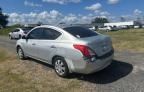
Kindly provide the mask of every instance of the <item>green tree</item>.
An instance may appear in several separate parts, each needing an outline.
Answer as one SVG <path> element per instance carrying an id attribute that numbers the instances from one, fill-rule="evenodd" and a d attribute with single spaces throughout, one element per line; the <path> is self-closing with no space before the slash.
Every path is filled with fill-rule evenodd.
<path id="1" fill-rule="evenodd" d="M 108 19 L 107 18 L 97 17 L 91 22 L 94 23 L 109 23 Z"/>
<path id="2" fill-rule="evenodd" d="M 0 24 L 2 27 L 6 27 L 6 26 L 8 23 L 8 15 L 6 15 L 2 13 L 2 9 L 0 7 Z"/>

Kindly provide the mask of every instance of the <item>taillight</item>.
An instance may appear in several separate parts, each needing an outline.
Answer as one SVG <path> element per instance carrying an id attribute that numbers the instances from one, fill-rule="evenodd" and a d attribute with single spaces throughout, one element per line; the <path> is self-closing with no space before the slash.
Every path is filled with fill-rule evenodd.
<path id="1" fill-rule="evenodd" d="M 96 54 L 87 46 L 83 45 L 79 45 L 75 44 L 76 45 L 73 45 L 75 49 L 79 50 L 85 57 L 90 57 Z"/>

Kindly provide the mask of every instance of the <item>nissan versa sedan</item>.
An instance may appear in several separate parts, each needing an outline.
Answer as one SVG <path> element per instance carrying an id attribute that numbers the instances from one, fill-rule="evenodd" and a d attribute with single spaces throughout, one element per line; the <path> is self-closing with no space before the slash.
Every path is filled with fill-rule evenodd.
<path id="1" fill-rule="evenodd" d="M 77 73 L 88 74 L 96 72 L 101 70 L 105 68 L 109 65 L 111 64 L 113 58 L 114 52 L 111 39 L 109 36 L 98 33 L 82 27 L 76 26 L 71 26 L 62 28 L 53 26 L 45 25 L 43 26 L 39 26 L 32 29 L 28 34 L 17 41 L 16 48 L 18 55 L 20 59 L 25 59 L 28 57 L 47 63 L 54 66 L 54 69 L 57 75 L 61 77 L 65 77 L 67 76 L 71 73 Z"/>

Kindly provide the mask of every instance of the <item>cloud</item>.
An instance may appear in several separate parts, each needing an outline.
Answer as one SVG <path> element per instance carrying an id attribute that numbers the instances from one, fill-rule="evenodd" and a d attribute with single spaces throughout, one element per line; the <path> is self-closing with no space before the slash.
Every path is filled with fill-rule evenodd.
<path id="1" fill-rule="evenodd" d="M 138 9 L 135 9 L 133 13 L 135 14 L 133 15 L 138 15 L 142 14 L 142 11 Z"/>
<path id="2" fill-rule="evenodd" d="M 121 0 L 108 0 L 108 3 L 111 4 L 116 4 Z"/>
<path id="3" fill-rule="evenodd" d="M 111 14 L 109 12 L 105 11 L 102 10 L 102 5 L 99 3 L 95 3 L 97 4 L 94 4 L 90 6 L 85 7 L 86 11 L 87 10 L 93 11 L 97 16 L 109 16 Z"/>
<path id="4" fill-rule="evenodd" d="M 50 12 L 45 11 L 38 13 L 31 12 L 26 14 L 25 13 L 21 14 L 15 13 L 10 13 L 9 16 L 9 20 L 10 24 L 19 24 L 17 23 L 24 24 L 32 24 L 36 23 L 41 22 L 48 24 L 52 23 L 51 24 L 57 23 L 55 22 L 60 20 L 62 15 L 61 14 L 61 13 L 55 10 L 51 10 Z"/>
<path id="5" fill-rule="evenodd" d="M 64 20 L 63 18 L 62 22 L 69 23 L 76 23 L 77 21 L 77 16 L 73 14 L 69 14 L 68 16 L 64 16 Z"/>
<path id="6" fill-rule="evenodd" d="M 79 15 L 73 14 L 66 14 L 68 15 L 63 14 L 56 10 L 50 10 L 52 11 L 47 12 L 49 11 L 45 11 L 38 13 L 33 12 L 20 14 L 18 13 L 12 13 L 8 14 L 9 16 L 9 25 L 16 24 L 34 24 L 40 22 L 44 23 L 45 24 L 57 25 L 58 24 L 62 22 L 66 23 L 67 24 L 71 24 L 78 23 L 82 24 L 86 23 L 90 23 L 93 18 L 94 20 L 95 15 L 91 14 L 85 15 L 86 16 L 82 15 L 78 14 Z"/>
<path id="7" fill-rule="evenodd" d="M 35 2 L 24 1 L 24 5 L 26 6 L 35 7 L 42 7 L 42 5 L 41 4 L 33 3 Z"/>
<path id="8" fill-rule="evenodd" d="M 98 12 L 102 7 L 103 6 L 99 3 L 95 3 L 97 4 L 94 4 L 90 6 L 85 7 L 86 10 L 89 10 Z"/>
<path id="9" fill-rule="evenodd" d="M 97 17 L 102 17 L 107 18 L 111 21 L 119 21 L 119 18 L 115 16 L 109 16 L 109 14 L 111 14 L 106 11 L 100 12 L 100 14 L 98 15 L 94 13 L 89 14 L 85 15 L 79 14 L 73 14 L 71 13 L 66 15 L 56 10 L 50 10 L 52 11 L 47 12 L 49 11 L 45 11 L 38 13 L 33 12 L 20 14 L 16 13 L 12 13 L 8 14 L 9 16 L 9 25 L 18 24 L 35 24 L 39 22 L 41 22 L 45 24 L 56 25 L 60 24 L 58 23 L 74 24 L 87 24 L 91 23 L 92 20 Z"/>
<path id="10" fill-rule="evenodd" d="M 73 3 L 78 3 L 82 1 L 80 0 L 42 0 L 43 2 L 54 3 L 60 4 Z"/>
<path id="11" fill-rule="evenodd" d="M 110 14 L 110 13 L 106 11 L 104 11 L 100 12 L 100 15 L 103 16 L 109 16 Z"/>

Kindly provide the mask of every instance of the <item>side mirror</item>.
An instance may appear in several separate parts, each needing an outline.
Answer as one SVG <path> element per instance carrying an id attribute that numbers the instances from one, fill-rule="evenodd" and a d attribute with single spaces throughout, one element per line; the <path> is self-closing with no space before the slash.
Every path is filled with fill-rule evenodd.
<path id="1" fill-rule="evenodd" d="M 28 39 L 28 37 L 24 35 L 23 37 L 22 35 L 22 39 Z"/>

